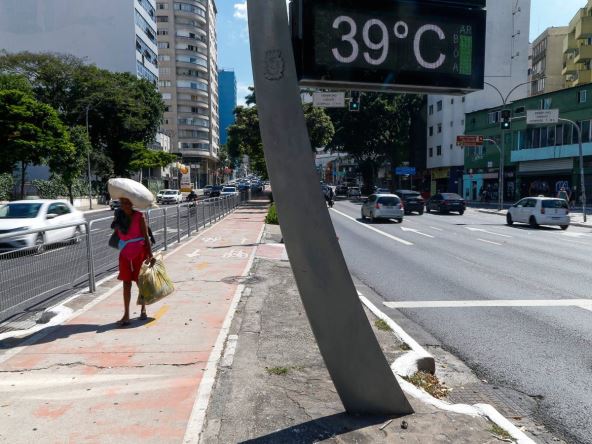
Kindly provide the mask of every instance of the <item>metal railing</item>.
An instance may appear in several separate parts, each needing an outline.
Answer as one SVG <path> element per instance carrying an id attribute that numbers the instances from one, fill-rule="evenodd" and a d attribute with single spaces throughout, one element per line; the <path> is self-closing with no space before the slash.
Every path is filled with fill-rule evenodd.
<path id="1" fill-rule="evenodd" d="M 5 252 L 0 252 L 0 322 L 16 314 L 60 295 L 66 295 L 73 290 L 81 290 L 87 286 L 90 292 L 95 292 L 97 280 L 108 276 L 117 270 L 119 251 L 108 246 L 108 241 L 113 231 L 110 226 L 114 217 L 107 217 L 89 221 L 31 230 L 0 234 L 0 249 L 11 244 L 18 247 Z M 248 199 L 248 193 L 225 196 L 176 205 L 171 205 L 145 211 L 145 216 L 156 242 L 152 247 L 154 251 L 165 250 L 225 216 Z M 60 241 L 53 240 L 59 232 Z"/>

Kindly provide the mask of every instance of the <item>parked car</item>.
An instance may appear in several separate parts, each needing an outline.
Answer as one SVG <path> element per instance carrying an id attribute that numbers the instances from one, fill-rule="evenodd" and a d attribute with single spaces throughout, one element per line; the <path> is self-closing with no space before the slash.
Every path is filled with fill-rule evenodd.
<path id="1" fill-rule="evenodd" d="M 391 194 L 391 191 L 389 189 L 385 188 L 376 188 L 376 191 L 373 193 L 371 194 Z"/>
<path id="2" fill-rule="evenodd" d="M 120 201 L 117 199 L 111 199 L 109 203 L 110 208 L 113 212 L 116 209 L 120 208 Z"/>
<path id="3" fill-rule="evenodd" d="M 256 181 L 251 183 L 251 188 L 250 188 L 252 192 L 259 193 L 263 191 L 263 186 L 261 182 Z"/>
<path id="4" fill-rule="evenodd" d="M 350 187 L 348 188 L 347 197 L 350 198 L 360 198 L 361 196 L 361 191 L 359 187 Z"/>
<path id="5" fill-rule="evenodd" d="M 83 213 L 74 208 L 69 202 L 57 200 L 23 200 L 10 202 L 0 207 L 0 234 L 15 233 L 14 237 L 0 240 L 0 250 L 13 250 L 27 248 L 34 248 L 39 252 L 43 251 L 48 244 L 66 242 L 64 241 L 78 242 L 81 236 L 85 231 L 85 221 Z M 18 232 L 34 229 L 47 229 L 47 231 L 20 236 Z M 52 227 L 77 223 L 81 224 L 66 228 L 51 230 Z"/>
<path id="6" fill-rule="evenodd" d="M 347 196 L 348 192 L 348 187 L 349 186 L 341 184 L 343 185 L 338 185 L 335 190 L 336 197 L 337 196 Z"/>
<path id="7" fill-rule="evenodd" d="M 420 193 L 415 191 L 409 190 L 396 190 L 395 194 L 400 197 L 402 201 L 404 206 L 405 214 L 411 214 L 412 212 L 416 212 L 421 215 L 424 213 L 425 203 L 423 198 Z"/>
<path id="8" fill-rule="evenodd" d="M 163 194 L 161 198 L 161 203 L 164 204 L 179 204 L 183 202 L 183 198 L 182 193 L 178 190 L 166 190 Z"/>
<path id="9" fill-rule="evenodd" d="M 463 215 L 466 209 L 466 201 L 462 197 L 457 194 L 451 193 L 439 193 L 435 195 L 427 202 L 426 207 L 427 212 L 436 211 L 442 213 L 457 212 L 461 215 Z"/>
<path id="10" fill-rule="evenodd" d="M 381 219 L 395 219 L 398 223 L 402 223 L 404 215 L 404 211 L 402 202 L 400 198 L 393 194 L 373 194 L 363 203 L 361 210 L 361 216 L 362 220 L 369 218 L 371 222 Z"/>
<path id="11" fill-rule="evenodd" d="M 507 216 L 507 224 L 512 226 L 514 222 L 529 223 L 533 228 L 542 225 L 556 225 L 560 226 L 562 230 L 567 230 L 570 224 L 569 207 L 567 201 L 563 199 L 540 197 L 530 197 L 521 200 L 515 204 L 508 210 Z"/>
<path id="12" fill-rule="evenodd" d="M 210 198 L 219 197 L 220 197 L 223 187 L 218 185 L 214 186 L 213 186 L 211 191 L 209 195 Z"/>
<path id="13" fill-rule="evenodd" d="M 206 185 L 203 189 L 204 196 L 209 196 L 213 188 L 213 185 Z"/>
<path id="14" fill-rule="evenodd" d="M 242 182 L 238 184 L 238 191 L 248 191 L 250 187 L 250 183 L 248 182 Z"/>
<path id="15" fill-rule="evenodd" d="M 238 195 L 238 192 L 237 187 L 231 186 L 227 186 L 223 187 L 220 194 L 222 195 L 220 196 L 227 196 Z"/>
<path id="16" fill-rule="evenodd" d="M 159 190 L 156 196 L 156 202 L 159 203 L 161 202 L 162 196 L 163 196 L 165 192 L 169 191 L 173 191 L 174 190 L 166 189 L 162 189 L 164 190 Z"/>

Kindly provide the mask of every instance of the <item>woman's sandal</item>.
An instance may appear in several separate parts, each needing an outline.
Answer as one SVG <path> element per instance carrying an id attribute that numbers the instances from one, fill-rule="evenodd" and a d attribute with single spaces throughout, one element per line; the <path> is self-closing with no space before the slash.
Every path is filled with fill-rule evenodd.
<path id="1" fill-rule="evenodd" d="M 142 311 L 140 316 L 139 319 L 142 320 L 146 320 L 148 319 L 147 314 L 145 311 Z"/>
<path id="2" fill-rule="evenodd" d="M 129 326 L 131 323 L 131 322 L 129 319 L 127 320 L 120 319 L 122 320 L 118 320 L 117 323 L 118 326 L 121 327 Z"/>

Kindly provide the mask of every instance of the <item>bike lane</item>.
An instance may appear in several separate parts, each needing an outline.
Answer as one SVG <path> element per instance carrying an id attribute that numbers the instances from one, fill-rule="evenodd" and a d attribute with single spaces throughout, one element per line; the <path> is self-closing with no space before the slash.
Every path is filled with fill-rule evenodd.
<path id="1" fill-rule="evenodd" d="M 215 366 L 225 336 L 224 325 L 228 323 L 240 294 L 240 280 L 247 274 L 262 233 L 267 205 L 242 207 L 214 226 L 199 233 L 165 258 L 165 265 L 177 288 L 173 294 L 158 303 L 148 307 L 148 321 L 139 321 L 139 307 L 134 305 L 137 293 L 135 288 L 132 295 L 132 311 L 134 318 L 130 327 L 118 329 L 114 322 L 122 316 L 122 290 L 118 285 L 106 297 L 38 340 L 0 363 L 0 442 L 28 443 L 40 440 L 44 442 L 182 442 L 184 438 L 195 439 L 196 425 L 187 423 L 200 421 L 201 413 L 194 410 L 204 409 L 207 401 L 207 384 L 212 382 L 211 366 Z"/>

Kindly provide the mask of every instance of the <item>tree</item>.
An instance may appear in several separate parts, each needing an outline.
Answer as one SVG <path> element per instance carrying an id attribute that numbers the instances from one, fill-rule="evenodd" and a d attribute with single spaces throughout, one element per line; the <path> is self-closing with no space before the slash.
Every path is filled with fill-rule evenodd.
<path id="1" fill-rule="evenodd" d="M 32 95 L 33 92 L 32 87 L 27 78 L 21 75 L 11 74 L 4 74 L 0 73 L 0 90 L 14 90 L 21 91 L 28 94 Z"/>
<path id="2" fill-rule="evenodd" d="M 0 172 L 11 173 L 20 162 L 21 168 L 21 197 L 24 197 L 24 189 L 26 177 L 26 170 L 28 165 L 38 165 L 52 156 L 70 155 L 75 149 L 70 141 L 68 132 L 55 110 L 45 104 L 40 103 L 22 91 L 10 90 L 0 91 L 0 144 L 3 148 L 3 155 L 0 159 Z"/>
<path id="3" fill-rule="evenodd" d="M 161 168 L 169 165 L 178 160 L 177 155 L 161 151 L 157 151 L 148 149 L 141 143 L 128 144 L 126 149 L 132 152 L 132 159 L 130 162 L 130 168 L 135 171 L 140 171 L 144 169 Z"/>

